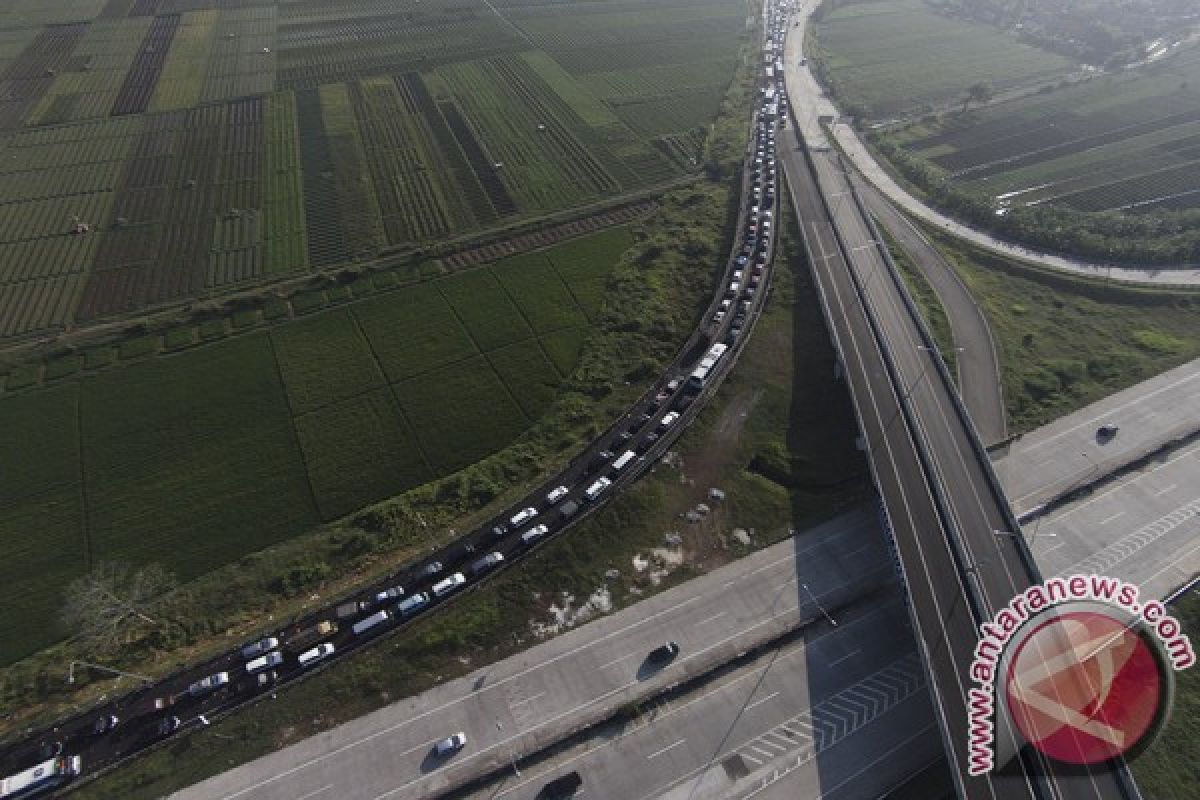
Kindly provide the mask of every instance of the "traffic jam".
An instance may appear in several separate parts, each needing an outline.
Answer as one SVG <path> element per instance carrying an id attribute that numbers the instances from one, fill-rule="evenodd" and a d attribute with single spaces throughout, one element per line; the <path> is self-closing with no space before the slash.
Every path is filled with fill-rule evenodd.
<path id="1" fill-rule="evenodd" d="M 554 480 L 496 519 L 451 544 L 423 563 L 412 565 L 369 589 L 276 631 L 267 633 L 201 666 L 193 666 L 45 731 L 6 756 L 5 763 L 23 762 L 27 767 L 0 780 L 0 800 L 39 794 L 75 778 L 85 770 L 100 769 L 193 728 L 209 725 L 212 719 L 319 668 L 446 601 L 553 537 L 611 497 L 621 483 L 633 480 L 660 457 L 694 415 L 693 405 L 731 364 L 755 315 L 764 305 L 773 248 L 777 186 L 775 150 L 777 125 L 785 125 L 786 101 L 782 79 L 783 13 L 771 8 L 758 106 L 746 162 L 738 236 L 718 289 L 693 339 L 700 345 L 682 351 L 704 353 L 689 364 L 676 363 L 638 403 Z"/>

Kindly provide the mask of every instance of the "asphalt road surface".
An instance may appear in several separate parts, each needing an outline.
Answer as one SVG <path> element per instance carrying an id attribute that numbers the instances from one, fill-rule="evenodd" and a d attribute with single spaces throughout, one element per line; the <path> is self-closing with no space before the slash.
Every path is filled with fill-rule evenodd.
<path id="1" fill-rule="evenodd" d="M 876 160 L 849 124 L 838 121 L 830 127 L 838 145 L 855 167 L 895 205 L 923 222 L 974 244 L 1005 255 L 1051 268 L 1115 281 L 1167 285 L 1200 285 L 1200 268 L 1164 270 L 1160 268 L 1134 268 L 1092 263 L 1034 251 L 1005 241 L 954 220 L 924 204 L 902 188 Z M 790 28 L 788 57 L 788 90 L 810 146 L 818 146 L 824 139 L 811 135 L 811 130 L 819 127 L 818 119 L 823 116 L 837 121 L 841 112 L 824 93 L 807 66 L 799 66 L 804 28 L 820 0 L 800 0 L 792 24 L 799 21 L 799 26 Z"/>
<path id="2" fill-rule="evenodd" d="M 255 800 L 427 798 L 528 753 L 537 752 L 570 733 L 607 718 L 623 704 L 710 669 L 755 646 L 840 609 L 894 581 L 894 572 L 879 534 L 879 516 L 868 507 L 650 598 L 634 607 L 597 620 L 511 658 L 301 742 L 176 793 L 175 800 Z M 430 754 L 434 741 L 459 731 L 467 733 L 468 745 L 453 758 L 437 759 Z M 683 652 L 667 666 L 657 670 L 646 663 L 647 653 L 668 639 L 678 641 Z"/>
<path id="3" fill-rule="evenodd" d="M 913 766 L 943 757 L 924 680 L 900 595 L 893 589 L 837 614 L 836 627 L 819 621 L 801 639 L 764 652 L 758 658 L 690 696 L 646 710 L 636 722 L 608 730 L 516 775 L 511 770 L 489 785 L 462 797 L 472 800 L 535 800 L 544 783 L 573 769 L 586 776 L 581 796 L 627 800 L 706 800 L 766 796 L 790 788 L 791 797 L 872 798 L 907 778 Z"/>
<path id="4" fill-rule="evenodd" d="M 1017 759 L 1008 773 L 967 777 L 967 676 L 977 638 L 976 625 L 1030 585 L 1035 574 L 1015 536 L 996 534 L 1014 529 L 1005 497 L 988 473 L 989 465 L 967 419 L 957 412 L 953 390 L 936 368 L 935 356 L 902 298 L 897 278 L 890 273 L 870 225 L 855 200 L 839 162 L 827 150 L 812 153 L 812 169 L 789 130 L 780 143 L 781 161 L 807 241 L 830 324 L 844 363 L 879 488 L 885 500 L 907 580 L 920 650 L 934 681 L 932 695 L 962 797 L 1034 797 L 1052 793 L 1064 797 L 1124 797 L 1123 777 L 1106 772 L 1071 777 L 1048 765 Z"/>
<path id="5" fill-rule="evenodd" d="M 988 445 L 1003 441 L 1007 435 L 1007 418 L 996 350 L 986 316 L 959 277 L 937 249 L 909 219 L 899 212 L 872 186 L 856 175 L 851 175 L 869 211 L 898 242 L 913 260 L 931 286 L 948 318 L 954 343 L 957 348 L 956 363 L 961 395 L 981 440 Z"/>
<path id="6" fill-rule="evenodd" d="M 1092 482 L 1160 448 L 1165 444 L 1200 432 L 1200 358 L 1107 397 L 1022 436 L 993 457 L 994 464 L 1018 515 L 1027 515 L 1053 499 Z M 1114 437 L 1098 435 L 1099 427 L 1108 422 L 1120 428 Z"/>

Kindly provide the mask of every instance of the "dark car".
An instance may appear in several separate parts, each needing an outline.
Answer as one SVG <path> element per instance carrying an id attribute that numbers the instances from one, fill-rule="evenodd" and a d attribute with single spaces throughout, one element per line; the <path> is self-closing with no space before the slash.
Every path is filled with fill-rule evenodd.
<path id="1" fill-rule="evenodd" d="M 119 724 L 119 719 L 116 715 L 106 714 L 99 717 L 95 722 L 93 726 L 93 734 L 97 735 L 101 735 L 114 729 Z"/>
<path id="2" fill-rule="evenodd" d="M 680 647 L 675 641 L 669 641 L 651 651 L 647 658 L 648 663 L 661 665 L 668 663 L 674 659 L 680 652 Z"/>
<path id="3" fill-rule="evenodd" d="M 178 716 L 169 716 L 162 719 L 159 723 L 157 731 L 160 736 L 166 736 L 176 731 L 180 727 L 181 722 Z"/>
<path id="4" fill-rule="evenodd" d="M 1106 440 L 1114 437 L 1120 428 L 1115 424 L 1111 423 L 1107 423 L 1100 426 L 1097 430 L 1096 434 L 1097 438 Z"/>
<path id="5" fill-rule="evenodd" d="M 547 783 L 537 795 L 537 800 L 559 800 L 572 797 L 583 783 L 578 771 L 573 771 Z"/>
<path id="6" fill-rule="evenodd" d="M 500 523 L 493 526 L 492 531 L 493 535 L 499 537 L 505 535 L 509 529 L 506 523 Z"/>

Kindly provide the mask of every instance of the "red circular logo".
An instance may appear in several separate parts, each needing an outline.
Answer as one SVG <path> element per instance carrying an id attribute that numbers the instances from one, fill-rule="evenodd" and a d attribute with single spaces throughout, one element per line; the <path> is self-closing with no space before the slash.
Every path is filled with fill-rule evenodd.
<path id="1" fill-rule="evenodd" d="M 1159 658 L 1141 634 L 1113 617 L 1098 611 L 1064 611 L 1035 628 L 1021 643 L 1010 661 L 1004 689 L 1012 721 L 1028 742 L 1049 757 L 1068 764 L 1095 765 L 1128 753 L 1155 732 L 1163 697 L 1165 679 Z"/>

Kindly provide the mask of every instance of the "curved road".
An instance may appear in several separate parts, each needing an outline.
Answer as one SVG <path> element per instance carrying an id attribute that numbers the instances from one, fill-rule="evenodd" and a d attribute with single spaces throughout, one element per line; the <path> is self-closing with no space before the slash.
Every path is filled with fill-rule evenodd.
<path id="1" fill-rule="evenodd" d="M 949 320 L 954 344 L 961 349 L 956 360 L 962 397 L 981 439 L 989 446 L 1007 438 L 1006 415 L 997 352 L 986 317 L 966 287 L 938 250 L 908 218 L 897 210 L 879 191 L 856 175 L 851 175 L 852 181 L 859 190 L 869 211 L 888 231 L 912 258 L 937 296 Z"/>
<path id="2" fill-rule="evenodd" d="M 829 132 L 845 155 L 866 178 L 894 204 L 923 222 L 978 246 L 1045 267 L 1114 281 L 1169 286 L 1200 286 L 1200 268 L 1173 269 L 1143 268 L 1094 263 L 1038 252 L 1008 242 L 959 222 L 928 206 L 900 186 L 876 160 L 851 126 L 839 121 L 840 111 L 825 93 L 809 69 L 800 65 L 803 37 L 810 17 L 821 0 L 800 0 L 793 21 L 797 26 L 788 37 L 785 64 L 786 80 L 791 104 L 802 127 L 805 140 L 813 147 L 828 139 L 820 123 L 822 117 L 832 118 Z"/>

